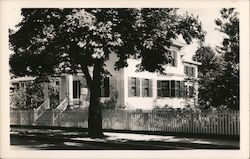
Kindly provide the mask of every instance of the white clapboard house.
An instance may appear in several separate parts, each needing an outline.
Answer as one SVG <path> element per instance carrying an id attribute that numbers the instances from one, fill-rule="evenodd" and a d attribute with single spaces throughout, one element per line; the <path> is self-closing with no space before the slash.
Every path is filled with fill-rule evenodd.
<path id="1" fill-rule="evenodd" d="M 177 108 L 182 108 L 188 105 L 192 107 L 197 103 L 198 91 L 198 86 L 196 81 L 198 73 L 198 66 L 202 64 L 191 59 L 193 58 L 188 58 L 182 50 L 185 44 L 179 41 L 175 41 L 171 48 L 172 52 L 172 62 L 165 66 L 166 74 L 164 75 L 156 73 L 144 72 L 140 72 L 136 71 L 136 66 L 140 61 L 140 59 L 132 57 L 128 60 L 128 67 L 118 70 L 114 70 L 114 63 L 116 60 L 116 55 L 111 53 L 110 59 L 106 62 L 106 66 L 111 75 L 104 78 L 102 85 L 101 94 L 102 96 L 101 101 L 108 100 L 113 97 L 112 93 L 116 94 L 117 105 L 124 106 L 129 109 L 151 109 L 155 107 L 167 106 Z M 59 108 L 65 109 L 67 107 L 76 108 L 84 108 L 88 107 L 88 100 L 89 93 L 84 75 L 82 72 L 74 75 L 68 74 L 63 74 L 56 78 L 56 83 L 59 87 Z M 11 79 L 11 85 L 19 86 L 17 88 L 24 88 L 26 83 L 35 79 L 27 76 L 19 78 Z M 49 109 L 49 99 L 48 99 L 45 105 Z M 47 94 L 45 89 L 45 98 L 49 98 L 48 95 Z"/>

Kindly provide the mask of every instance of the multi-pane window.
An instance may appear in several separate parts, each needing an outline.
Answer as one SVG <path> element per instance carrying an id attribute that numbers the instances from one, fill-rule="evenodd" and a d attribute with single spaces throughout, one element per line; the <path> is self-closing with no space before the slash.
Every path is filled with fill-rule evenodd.
<path id="1" fill-rule="evenodd" d="M 109 77 L 105 77 L 102 81 L 101 86 L 101 97 L 109 97 L 110 95 L 110 78 Z"/>
<path id="2" fill-rule="evenodd" d="M 171 66 L 177 67 L 177 52 L 175 51 L 171 51 L 170 54 L 171 59 L 170 63 L 170 67 Z"/>
<path id="3" fill-rule="evenodd" d="M 184 92 L 185 94 L 184 88 L 185 90 L 184 86 L 184 82 L 182 81 L 178 81 L 170 80 L 172 81 L 164 80 L 158 80 L 157 83 L 157 91 L 158 97 L 185 97 Z"/>
<path id="4" fill-rule="evenodd" d="M 130 77 L 129 76 L 128 83 L 128 90 L 129 88 L 128 96 L 140 96 L 140 78 Z"/>
<path id="5" fill-rule="evenodd" d="M 184 71 L 185 75 L 191 77 L 195 77 L 195 67 L 189 66 L 184 66 Z"/>
<path id="6" fill-rule="evenodd" d="M 142 96 L 145 97 L 152 97 L 152 80 L 148 79 L 142 79 Z"/>
<path id="7" fill-rule="evenodd" d="M 160 92 L 161 95 L 165 97 L 170 97 L 170 81 L 161 81 L 163 82 L 159 82 Z"/>

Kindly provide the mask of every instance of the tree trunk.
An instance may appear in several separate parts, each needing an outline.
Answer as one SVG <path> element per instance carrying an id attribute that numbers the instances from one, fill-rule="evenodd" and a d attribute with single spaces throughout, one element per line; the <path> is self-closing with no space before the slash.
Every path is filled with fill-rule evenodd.
<path id="1" fill-rule="evenodd" d="M 94 91 L 89 91 L 91 92 L 90 97 L 89 113 L 88 122 L 88 133 L 89 137 L 94 138 L 102 138 L 104 136 L 102 130 L 102 114 L 100 104 L 99 98 L 97 94 L 98 94 L 97 90 L 92 90 Z"/>
<path id="2" fill-rule="evenodd" d="M 102 130 L 102 114 L 100 102 L 101 90 L 101 78 L 102 80 L 101 73 L 101 67 L 102 67 L 101 63 L 96 63 L 94 66 L 93 74 L 93 78 L 91 83 L 90 92 L 90 103 L 89 108 L 88 127 L 88 135 L 92 138 L 101 138 L 104 136 Z"/>

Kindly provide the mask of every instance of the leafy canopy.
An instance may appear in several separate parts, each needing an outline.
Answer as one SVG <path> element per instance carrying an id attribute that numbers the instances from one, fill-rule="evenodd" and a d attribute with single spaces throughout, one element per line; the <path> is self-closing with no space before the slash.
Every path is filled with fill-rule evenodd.
<path id="1" fill-rule="evenodd" d="M 206 109 L 211 107 L 226 109 L 232 109 L 239 110 L 239 22 L 238 13 L 235 9 L 231 8 L 224 8 L 220 10 L 221 18 L 216 19 L 215 22 L 217 26 L 217 30 L 224 33 L 224 38 L 222 42 L 222 47 L 217 47 L 217 55 L 211 47 L 207 46 L 202 46 L 196 51 L 196 55 L 202 64 L 199 70 L 199 102 L 201 107 Z"/>
<path id="2" fill-rule="evenodd" d="M 191 15 L 177 15 L 177 9 L 172 8 L 160 9 L 152 9 L 148 8 L 138 9 L 132 8 L 112 9 L 104 8 L 96 9 L 91 8 L 85 9 L 66 9 L 22 9 L 23 20 L 17 25 L 18 29 L 16 32 L 10 30 L 10 47 L 14 53 L 10 57 L 11 72 L 18 76 L 30 75 L 31 76 L 46 76 L 64 72 L 75 73 L 81 70 L 86 70 L 91 66 L 102 65 L 104 71 L 104 62 L 109 59 L 110 53 L 116 53 L 118 59 L 115 64 L 114 68 L 119 69 L 127 66 L 127 59 L 132 55 L 138 54 L 142 61 L 139 67 L 142 70 L 164 72 L 163 66 L 170 61 L 169 52 L 169 48 L 177 37 L 181 35 L 187 43 L 191 43 L 193 38 L 204 40 L 204 33 L 198 18 Z"/>

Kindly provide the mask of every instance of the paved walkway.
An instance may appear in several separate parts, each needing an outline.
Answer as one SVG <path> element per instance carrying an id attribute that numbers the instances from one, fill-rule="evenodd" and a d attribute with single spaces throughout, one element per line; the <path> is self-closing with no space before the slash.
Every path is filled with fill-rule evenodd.
<path id="1" fill-rule="evenodd" d="M 133 149 L 142 150 L 153 150 L 157 149 L 161 150 L 176 149 L 174 150 L 181 149 L 239 149 L 239 140 L 202 138 L 186 137 L 169 136 L 155 135 L 135 134 L 129 133 L 125 133 L 105 132 L 104 134 L 106 137 L 102 139 L 92 139 L 87 136 L 87 132 L 72 131 L 64 130 L 38 129 L 24 129 L 12 128 L 11 135 L 11 149 L 52 149 L 50 150 L 58 149 L 66 150 L 67 149 L 75 149 L 88 150 L 92 149 L 99 150 L 135 150 Z"/>

